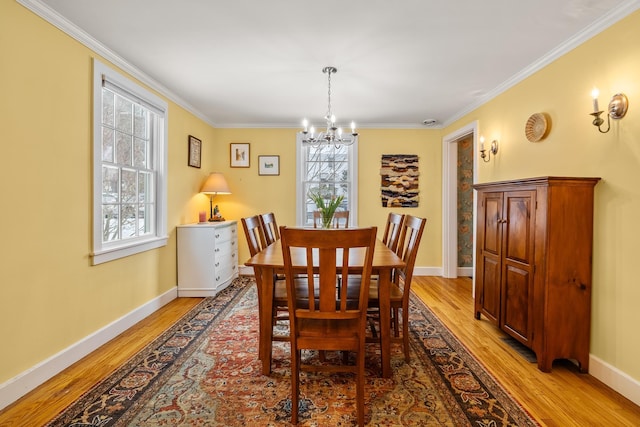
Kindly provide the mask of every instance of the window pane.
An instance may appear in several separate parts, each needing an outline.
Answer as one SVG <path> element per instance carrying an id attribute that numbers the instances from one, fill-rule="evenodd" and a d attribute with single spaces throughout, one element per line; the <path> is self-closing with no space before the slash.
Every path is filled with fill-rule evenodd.
<path id="1" fill-rule="evenodd" d="M 115 112 L 115 127 L 119 130 L 127 133 L 132 135 L 133 123 L 133 106 L 132 102 L 126 99 L 116 95 Z"/>
<path id="2" fill-rule="evenodd" d="M 138 231 L 139 235 L 149 234 L 152 230 L 151 224 L 153 216 L 152 215 L 152 205 L 148 204 L 144 204 L 139 206 L 138 215 Z"/>
<path id="3" fill-rule="evenodd" d="M 147 137 L 147 110 L 143 109 L 140 105 L 135 105 L 134 110 L 134 126 L 133 133 L 136 137 L 145 138 Z"/>
<path id="4" fill-rule="evenodd" d="M 121 210 L 122 208 L 122 220 L 121 229 L 122 239 L 130 238 L 136 236 L 136 212 L 137 208 L 136 205 L 130 204 L 123 204 Z"/>
<path id="5" fill-rule="evenodd" d="M 116 132 L 116 162 L 121 165 L 128 166 L 132 165 L 132 138 L 129 134 L 125 134 L 121 132 Z"/>
<path id="6" fill-rule="evenodd" d="M 102 161 L 107 162 L 114 163 L 114 132 L 112 128 L 107 127 L 103 127 L 102 138 Z"/>
<path id="7" fill-rule="evenodd" d="M 102 166 L 102 203 L 119 203 L 119 168 L 108 166 Z"/>
<path id="8" fill-rule="evenodd" d="M 152 174 L 148 172 L 140 172 L 138 176 L 138 203 L 149 203 L 153 202 Z"/>
<path id="9" fill-rule="evenodd" d="M 115 126 L 114 125 L 114 93 L 106 89 L 102 89 L 102 123 L 111 127 Z"/>
<path id="10" fill-rule="evenodd" d="M 147 168 L 147 157 L 148 159 L 147 141 L 139 138 L 134 138 L 133 155 L 133 165 L 140 168 Z"/>
<path id="11" fill-rule="evenodd" d="M 136 203 L 137 187 L 137 172 L 134 170 L 126 169 L 122 169 L 121 190 L 121 201 L 124 203 Z"/>
<path id="12" fill-rule="evenodd" d="M 103 237 L 103 242 L 107 242 L 117 240 L 119 239 L 119 224 L 118 205 L 112 205 L 105 204 L 103 207 L 102 223 Z"/>

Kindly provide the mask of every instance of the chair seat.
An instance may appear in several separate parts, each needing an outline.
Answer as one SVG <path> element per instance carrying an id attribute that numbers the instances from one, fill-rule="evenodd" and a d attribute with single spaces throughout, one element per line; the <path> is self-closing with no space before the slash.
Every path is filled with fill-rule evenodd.
<path id="1" fill-rule="evenodd" d="M 378 277 L 374 277 L 370 280 L 369 295 L 369 307 L 379 307 L 379 301 L 378 294 L 379 296 Z M 390 302 L 392 307 L 401 307 L 403 299 L 403 291 L 397 284 L 392 282 L 390 285 Z M 348 287 L 348 300 L 356 299 L 359 291 L 356 285 Z"/>
<path id="2" fill-rule="evenodd" d="M 281 307 L 288 307 L 287 291 L 286 280 L 282 279 L 283 280 L 276 280 L 274 284 L 274 302 L 276 306 Z M 307 285 L 306 280 L 302 279 L 295 279 L 296 289 L 298 295 L 304 298 L 308 299 L 308 289 Z M 316 285 L 315 290 L 316 297 L 318 294 L 318 289 Z"/>

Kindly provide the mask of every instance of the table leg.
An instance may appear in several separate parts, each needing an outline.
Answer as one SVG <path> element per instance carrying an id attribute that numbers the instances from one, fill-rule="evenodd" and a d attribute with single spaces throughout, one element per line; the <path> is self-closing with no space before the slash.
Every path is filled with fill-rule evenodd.
<path id="1" fill-rule="evenodd" d="M 260 298 L 259 320 L 260 326 L 260 333 L 259 337 L 260 345 L 259 353 L 262 361 L 262 374 L 267 375 L 271 374 L 272 346 L 272 337 L 273 333 L 272 324 L 273 297 L 274 287 L 274 269 L 270 268 L 262 268 L 262 288 Z"/>
<path id="2" fill-rule="evenodd" d="M 391 377 L 390 348 L 391 342 L 390 329 L 391 325 L 390 312 L 390 270 L 386 269 L 381 269 L 379 272 L 378 296 L 379 300 L 380 318 L 380 331 L 381 353 L 382 377 L 387 378 Z"/>

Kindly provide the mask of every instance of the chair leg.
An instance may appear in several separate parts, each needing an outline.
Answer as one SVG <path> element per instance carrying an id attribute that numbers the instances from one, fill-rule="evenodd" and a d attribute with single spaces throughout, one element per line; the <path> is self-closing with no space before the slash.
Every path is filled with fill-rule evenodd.
<path id="1" fill-rule="evenodd" d="M 358 426 L 364 426 L 365 410 L 364 400 L 365 392 L 364 394 L 365 372 L 364 366 L 365 364 L 365 349 L 363 344 L 358 352 L 357 357 L 357 370 L 356 377 L 357 383 L 356 394 L 357 418 Z"/>
<path id="2" fill-rule="evenodd" d="M 410 362 L 409 340 L 408 323 L 408 307 L 402 307 L 402 328 L 403 330 L 402 335 L 404 350 L 404 354 L 406 363 Z"/>
<path id="3" fill-rule="evenodd" d="M 394 335 L 395 337 L 399 337 L 399 327 L 398 323 L 399 319 L 399 313 L 398 308 L 393 308 L 392 318 L 393 318 L 394 331 Z"/>
<path id="4" fill-rule="evenodd" d="M 301 355 L 299 350 L 291 351 L 291 383 L 292 387 L 291 398 L 291 423 L 295 425 L 298 423 L 299 380 L 300 368 L 300 359 Z"/>

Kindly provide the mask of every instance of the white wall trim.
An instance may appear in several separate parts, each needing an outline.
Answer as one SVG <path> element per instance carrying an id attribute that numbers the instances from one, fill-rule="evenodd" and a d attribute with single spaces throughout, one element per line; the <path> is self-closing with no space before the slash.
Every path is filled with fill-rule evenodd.
<path id="1" fill-rule="evenodd" d="M 473 174 L 473 183 L 477 182 L 478 159 L 477 153 L 478 127 L 478 121 L 474 121 L 469 124 L 443 137 L 442 156 L 442 239 L 442 249 L 443 277 L 448 278 L 457 278 L 458 259 L 457 259 L 457 154 L 457 141 L 468 135 L 473 135 L 473 151 L 474 155 Z M 475 223 L 474 221 L 473 239 L 474 245 L 473 252 L 475 258 Z M 475 218 L 476 200 L 474 191 L 473 212 Z"/>
<path id="2" fill-rule="evenodd" d="M 598 358 L 590 353 L 589 366 L 589 374 L 602 382 L 634 403 L 640 406 L 640 381 L 634 379 L 624 372 Z"/>
<path id="3" fill-rule="evenodd" d="M 17 400 L 76 362 L 136 324 L 171 301 L 177 298 L 177 287 L 175 287 L 137 308 L 106 326 L 89 335 L 65 349 L 0 385 L 0 410 Z"/>

